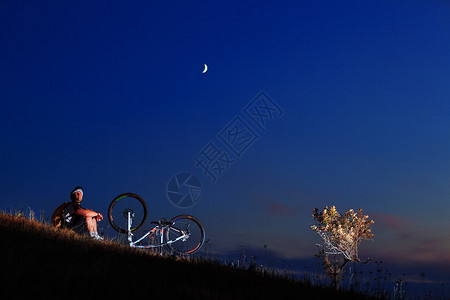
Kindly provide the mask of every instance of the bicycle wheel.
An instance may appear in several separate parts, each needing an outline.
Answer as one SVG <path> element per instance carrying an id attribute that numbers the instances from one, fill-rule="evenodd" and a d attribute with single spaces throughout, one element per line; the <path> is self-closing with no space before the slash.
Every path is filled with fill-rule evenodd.
<path id="1" fill-rule="evenodd" d="M 132 222 L 131 231 L 135 231 L 143 225 L 146 219 L 148 214 L 148 210 L 147 206 L 145 202 L 141 197 L 136 194 L 132 193 L 124 193 L 114 198 L 109 207 L 108 212 L 108 219 L 112 227 L 117 231 L 124 234 L 127 233 L 128 227 L 128 215 L 130 214 Z"/>
<path id="2" fill-rule="evenodd" d="M 168 228 L 166 232 L 166 239 L 170 248 L 175 252 L 187 254 L 191 254 L 199 250 L 203 244 L 205 239 L 205 231 L 202 225 L 195 217 L 188 215 L 180 215 L 171 219 L 170 221 L 173 225 Z M 176 241 L 174 242 L 170 242 L 171 241 Z"/>

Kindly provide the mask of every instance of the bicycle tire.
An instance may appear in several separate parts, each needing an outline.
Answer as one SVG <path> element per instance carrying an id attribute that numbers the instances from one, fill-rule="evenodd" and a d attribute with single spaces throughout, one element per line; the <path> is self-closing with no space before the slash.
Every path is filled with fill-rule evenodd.
<path id="1" fill-rule="evenodd" d="M 189 232 L 189 237 L 184 240 L 182 239 L 172 243 L 168 244 L 169 248 L 178 253 L 187 254 L 192 254 L 198 251 L 202 246 L 205 240 L 205 230 L 203 226 L 199 220 L 192 216 L 188 215 L 180 215 L 171 219 L 170 221 L 173 225 L 168 228 L 166 232 L 166 241 L 168 242 L 182 235 L 180 232 L 181 230 Z"/>
<path id="2" fill-rule="evenodd" d="M 141 227 L 145 223 L 148 213 L 148 209 L 147 205 L 143 199 L 139 195 L 132 193 L 123 193 L 114 198 L 110 204 L 108 211 L 108 219 L 113 229 L 114 229 L 120 233 L 126 234 L 128 230 L 128 222 L 127 213 L 130 212 L 134 214 L 131 231 L 135 231 Z"/>

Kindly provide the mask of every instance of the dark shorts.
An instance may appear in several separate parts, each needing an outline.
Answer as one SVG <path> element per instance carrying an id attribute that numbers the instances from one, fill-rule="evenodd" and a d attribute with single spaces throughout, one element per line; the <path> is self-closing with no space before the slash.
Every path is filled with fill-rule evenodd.
<path id="1" fill-rule="evenodd" d="M 74 216 L 74 217 L 72 222 L 73 223 L 66 227 L 78 233 L 87 233 L 87 229 L 86 225 L 85 218 L 81 216 Z"/>

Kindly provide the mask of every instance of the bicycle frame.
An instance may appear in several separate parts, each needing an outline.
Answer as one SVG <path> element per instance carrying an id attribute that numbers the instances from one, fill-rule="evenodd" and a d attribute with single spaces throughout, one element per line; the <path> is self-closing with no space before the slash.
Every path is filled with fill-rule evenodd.
<path id="1" fill-rule="evenodd" d="M 161 225 L 161 219 L 156 226 L 140 238 L 133 242 L 133 233 L 131 232 L 131 228 L 133 215 L 128 211 L 128 230 L 127 228 L 128 234 L 128 239 L 130 247 L 147 249 L 161 247 L 159 252 L 162 252 L 162 247 L 169 244 L 182 240 L 184 241 L 189 238 L 189 234 L 184 231 L 172 226 L 171 224 Z M 154 232 L 157 238 L 159 235 L 159 243 L 155 245 L 149 245 L 141 246 L 137 244 L 146 238 Z M 164 242 L 164 234 L 169 228 L 173 230 L 177 231 L 181 233 L 181 235 L 175 239 Z"/>

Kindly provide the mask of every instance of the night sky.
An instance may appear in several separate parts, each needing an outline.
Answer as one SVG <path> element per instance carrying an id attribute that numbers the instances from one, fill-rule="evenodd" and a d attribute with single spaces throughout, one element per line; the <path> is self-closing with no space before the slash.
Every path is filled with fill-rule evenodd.
<path id="1" fill-rule="evenodd" d="M 223 254 L 240 249 L 242 244 L 255 248 L 266 246 L 277 255 L 289 259 L 306 259 L 314 256 L 321 238 L 310 229 L 312 209 L 333 205 L 341 212 L 360 208 L 374 220 L 374 240 L 361 243 L 360 258 L 369 257 L 409 267 L 425 267 L 430 279 L 434 271 L 450 283 L 450 200 L 450 3 L 446 1 L 344 1 L 318 0 L 285 2 L 247 1 L 224 2 L 160 1 L 22 1 L 2 0 L 0 4 L 0 98 L 2 119 L 0 129 L 0 210 L 28 208 L 49 215 L 62 201 L 68 201 L 70 191 L 79 184 L 85 188 L 83 206 L 106 214 L 110 202 L 118 193 L 133 192 L 143 196 L 150 208 L 150 219 L 170 218 L 178 214 L 192 214 L 203 222 L 213 252 Z M 198 178 L 201 194 L 192 205 L 173 205 L 168 194 L 171 178 L 178 174 L 191 174 Z M 215 161 L 206 161 L 206 154 L 215 156 Z M 209 165 L 209 174 L 198 161 Z M 105 228 L 109 225 L 105 219 L 100 225 Z"/>

